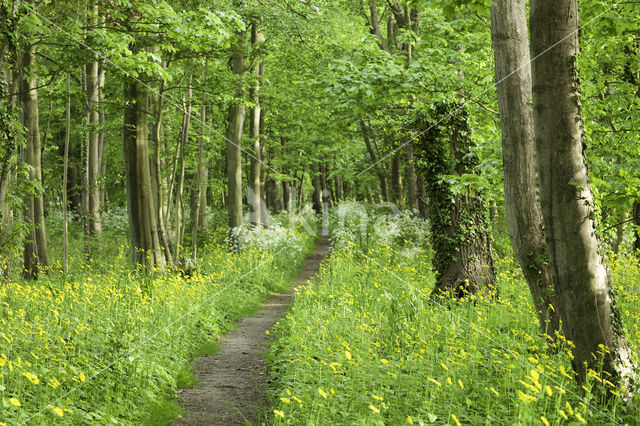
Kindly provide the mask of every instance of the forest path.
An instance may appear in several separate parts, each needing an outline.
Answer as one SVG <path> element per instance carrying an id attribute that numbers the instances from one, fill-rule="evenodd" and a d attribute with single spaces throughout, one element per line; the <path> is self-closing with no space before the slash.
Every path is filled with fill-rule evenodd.
<path id="1" fill-rule="evenodd" d="M 293 301 L 295 288 L 301 285 L 318 272 L 320 263 L 329 253 L 330 247 L 327 237 L 322 237 L 317 243 L 316 251 L 305 260 L 301 273 L 290 290 L 270 298 L 261 305 L 262 309 L 253 316 L 242 319 L 236 323 L 237 329 L 223 336 L 220 343 L 220 350 L 216 354 L 202 357 L 194 364 L 195 375 L 199 382 L 194 388 L 179 390 L 180 404 L 185 411 L 184 416 L 176 421 L 175 425 L 237 425 L 252 424 L 261 419 L 264 413 L 260 412 L 266 405 L 266 392 L 267 378 L 264 354 L 268 337 L 265 331 L 270 329 L 277 321 L 283 317 Z"/>

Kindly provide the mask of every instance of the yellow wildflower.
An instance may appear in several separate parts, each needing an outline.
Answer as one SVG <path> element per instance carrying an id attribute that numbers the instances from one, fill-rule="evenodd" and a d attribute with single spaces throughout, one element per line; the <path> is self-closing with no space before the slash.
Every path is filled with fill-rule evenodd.
<path id="1" fill-rule="evenodd" d="M 280 410 L 275 410 L 274 408 L 273 413 L 276 415 L 282 418 L 284 418 L 284 413 Z"/>
<path id="2" fill-rule="evenodd" d="M 375 413 L 380 413 L 380 410 L 373 405 L 371 403 L 368 408 Z"/>
<path id="3" fill-rule="evenodd" d="M 326 399 L 327 398 L 327 394 L 322 388 L 318 388 L 318 394 L 322 397 Z"/>
<path id="4" fill-rule="evenodd" d="M 456 425 L 457 426 L 461 426 L 461 424 L 458 419 L 455 415 L 455 414 L 452 413 L 451 416 L 452 419 Z"/>
<path id="5" fill-rule="evenodd" d="M 11 405 L 18 407 L 22 406 L 21 405 L 20 401 L 16 398 L 12 398 L 14 397 L 10 398 L 9 397 L 9 401 Z"/>

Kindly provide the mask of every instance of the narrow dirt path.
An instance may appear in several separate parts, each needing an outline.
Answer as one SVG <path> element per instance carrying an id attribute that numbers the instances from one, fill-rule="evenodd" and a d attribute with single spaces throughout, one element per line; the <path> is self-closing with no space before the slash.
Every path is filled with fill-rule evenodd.
<path id="1" fill-rule="evenodd" d="M 259 412 L 266 406 L 266 385 L 267 377 L 264 367 L 264 354 L 267 337 L 265 331 L 271 328 L 286 312 L 293 300 L 293 288 L 304 283 L 318 272 L 320 262 L 329 252 L 329 242 L 324 236 L 318 243 L 316 251 L 305 260 L 302 271 L 290 291 L 272 297 L 262 304 L 262 309 L 253 316 L 238 321 L 236 330 L 222 337 L 220 351 L 214 355 L 201 357 L 195 364 L 195 375 L 200 382 L 195 388 L 179 390 L 180 403 L 186 414 L 174 424 L 179 425 L 235 425 L 254 424 L 264 413 Z"/>

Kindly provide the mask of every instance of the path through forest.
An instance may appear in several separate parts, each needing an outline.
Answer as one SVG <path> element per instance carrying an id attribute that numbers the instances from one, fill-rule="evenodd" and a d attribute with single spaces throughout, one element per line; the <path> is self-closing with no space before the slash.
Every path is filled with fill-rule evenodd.
<path id="1" fill-rule="evenodd" d="M 222 337 L 220 349 L 215 355 L 201 357 L 197 362 L 195 368 L 195 375 L 199 382 L 195 388 L 180 390 L 180 402 L 186 414 L 174 424 L 179 425 L 234 425 L 253 424 L 263 415 L 262 411 L 266 404 L 266 391 L 267 375 L 264 367 L 264 358 L 265 344 L 268 338 L 265 331 L 271 328 L 286 312 L 293 300 L 293 288 L 303 284 L 318 272 L 320 263 L 329 251 L 329 242 L 325 236 L 318 241 L 317 250 L 305 260 L 301 273 L 295 282 L 291 290 L 272 297 L 262 304 L 262 309 L 253 316 L 238 321 L 236 330 Z"/>

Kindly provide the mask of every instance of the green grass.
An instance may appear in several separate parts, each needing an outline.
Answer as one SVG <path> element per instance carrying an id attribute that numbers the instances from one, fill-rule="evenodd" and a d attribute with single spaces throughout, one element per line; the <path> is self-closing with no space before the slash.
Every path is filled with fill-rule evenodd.
<path id="1" fill-rule="evenodd" d="M 59 267 L 60 244 L 50 244 L 52 256 L 58 266 L 34 283 L 15 279 L 0 285 L 0 420 L 8 424 L 86 424 L 101 423 L 124 424 L 160 424 L 169 422 L 181 414 L 176 404 L 176 390 L 179 386 L 194 385 L 189 365 L 197 355 L 214 351 L 221 335 L 240 317 L 255 310 L 262 300 L 288 286 L 305 256 L 312 249 L 313 241 L 297 229 L 298 242 L 282 237 L 282 247 L 265 250 L 250 247 L 236 254 L 228 253 L 224 243 L 206 243 L 200 248 L 199 272 L 188 279 L 175 274 L 139 274 L 132 269 L 121 229 L 106 229 L 100 239 L 101 247 L 88 263 L 82 260 L 82 241 L 75 239 L 70 243 L 72 264 L 68 274 L 61 274 Z M 59 237 L 52 225 L 49 232 L 54 240 Z M 302 244 L 302 251 L 293 248 Z"/>
<path id="2" fill-rule="evenodd" d="M 527 287 L 513 258 L 498 259 L 500 300 L 491 301 L 474 298 L 460 302 L 442 299 L 431 302 L 429 296 L 434 280 L 427 255 L 412 258 L 401 255 L 401 248 L 373 244 L 369 250 L 352 245 L 334 253 L 314 283 L 299 293 L 289 315 L 279 324 L 268 362 L 274 380 L 269 393 L 271 405 L 269 422 L 276 424 L 546 424 L 616 424 L 635 424 L 640 415 L 637 406 L 627 408 L 617 398 L 605 404 L 591 392 L 591 384 L 601 379 L 596 371 L 592 373 L 591 383 L 581 390 L 575 383 L 569 360 L 571 344 L 561 339 L 558 354 L 550 353 L 540 335 Z M 618 303 L 623 313 L 630 340 L 635 349 L 640 341 L 638 302 L 640 291 L 640 270 L 636 259 L 626 258 L 611 262 L 612 274 L 617 286 Z"/>

